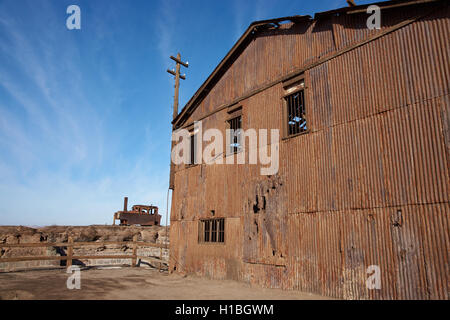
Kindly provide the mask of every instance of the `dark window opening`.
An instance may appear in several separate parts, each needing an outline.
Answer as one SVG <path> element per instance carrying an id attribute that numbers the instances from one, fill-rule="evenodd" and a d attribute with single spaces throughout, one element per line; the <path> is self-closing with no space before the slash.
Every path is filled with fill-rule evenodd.
<path id="1" fill-rule="evenodd" d="M 286 97 L 287 112 L 288 120 L 288 128 L 287 132 L 288 136 L 298 134 L 307 131 L 307 122 L 305 116 L 305 108 L 304 89 L 294 93 Z"/>
<path id="2" fill-rule="evenodd" d="M 216 243 L 219 242 L 224 243 L 224 232 L 225 227 L 224 218 L 219 219 L 215 219 L 201 220 L 199 226 L 199 242 L 212 242 Z"/>
<path id="3" fill-rule="evenodd" d="M 196 154 L 196 134 L 192 134 L 190 137 L 190 164 L 195 164 Z"/>
<path id="4" fill-rule="evenodd" d="M 235 153 L 241 150 L 241 136 L 242 122 L 242 118 L 243 117 L 239 116 L 229 120 L 228 121 L 230 132 L 230 144 L 229 149 L 230 153 Z"/>

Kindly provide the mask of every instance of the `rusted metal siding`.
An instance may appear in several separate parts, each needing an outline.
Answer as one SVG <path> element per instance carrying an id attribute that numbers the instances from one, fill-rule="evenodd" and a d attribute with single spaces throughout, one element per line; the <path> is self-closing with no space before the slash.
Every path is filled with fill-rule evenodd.
<path id="1" fill-rule="evenodd" d="M 381 34 L 401 22 L 406 20 L 424 15 L 438 7 L 445 8 L 440 12 L 434 13 L 412 24 L 414 29 L 402 28 L 393 33 L 397 36 L 390 40 L 403 46 L 408 44 L 413 50 L 404 51 L 395 45 L 384 49 L 384 56 L 369 57 L 371 62 L 376 61 L 384 63 L 395 61 L 389 60 L 393 54 L 397 54 L 397 62 L 382 66 L 401 71 L 393 74 L 405 77 L 409 75 L 403 68 L 412 67 L 410 60 L 417 58 L 414 50 L 430 53 L 431 64 L 425 67 L 435 67 L 436 63 L 442 66 L 440 72 L 443 78 L 432 79 L 440 81 L 438 86 L 426 85 L 433 90 L 439 90 L 449 82 L 448 75 L 448 51 L 442 52 L 447 48 L 446 41 L 448 34 L 448 8 L 443 7 L 442 3 L 421 6 L 392 9 L 383 14 L 381 30 L 368 30 L 366 26 L 367 14 L 356 14 L 333 17 L 297 24 L 288 23 L 281 25 L 279 29 L 262 31 L 253 39 L 245 50 L 227 70 L 219 81 L 195 110 L 193 114 L 185 123 L 190 123 L 201 118 L 221 106 L 230 102 L 263 85 L 275 80 L 291 71 L 306 65 L 318 59 L 336 51 L 363 41 L 376 34 Z M 424 85 L 419 83 L 424 79 L 420 78 L 408 79 L 411 85 L 420 85 L 403 88 L 406 94 L 398 95 L 390 94 L 397 88 L 391 87 L 386 83 L 380 83 L 381 88 L 377 87 L 373 90 L 385 89 L 391 99 L 407 99 L 410 104 L 412 96 L 419 94 Z M 345 55 L 351 64 L 335 75 L 353 79 L 356 73 L 347 72 L 360 63 L 360 56 L 356 59 Z M 385 68 L 375 69 L 370 63 L 362 66 L 369 75 L 378 78 Z M 379 100 L 387 97 L 368 96 L 365 98 L 372 98 L 373 104 L 380 106 Z M 379 40 L 380 46 L 389 35 Z M 353 108 L 353 112 L 359 112 L 360 108 Z M 408 35 L 404 33 L 406 29 L 410 30 Z M 424 66 L 416 66 L 418 71 Z M 422 28 L 418 33 L 416 28 Z M 363 103 L 363 99 L 358 102 Z"/>
<path id="2" fill-rule="evenodd" d="M 443 129 L 441 114 L 445 112 L 443 108 L 445 98 L 442 97 L 386 112 L 308 134 L 281 144 L 281 168 L 285 175 L 289 174 L 288 187 L 288 213 L 350 209 L 373 208 L 417 203 L 418 204 L 444 203 L 449 201 L 448 170 L 448 160 L 446 156 L 446 146 L 443 139 Z"/>
<path id="3" fill-rule="evenodd" d="M 448 271 L 448 214 L 450 208 L 448 204 L 421 205 L 363 210 L 347 210 L 336 212 L 307 213 L 290 215 L 289 220 L 290 234 L 298 233 L 301 237 L 292 237 L 289 246 L 290 264 L 292 268 L 290 273 L 291 283 L 289 287 L 303 291 L 320 293 L 325 295 L 350 299 L 354 298 L 397 299 L 448 299 L 448 284 L 446 284 Z M 382 290 L 367 290 L 365 284 L 367 277 L 366 270 L 368 265 L 379 265 L 381 269 Z M 401 226 L 393 226 L 393 220 L 397 210 L 401 210 L 402 214 Z M 431 228 L 436 233 L 430 232 Z"/>
<path id="4" fill-rule="evenodd" d="M 259 86 L 272 81 L 324 54 L 334 51 L 332 32 L 321 27 L 317 27 L 315 23 L 308 25 L 295 25 L 290 23 L 280 26 L 279 30 L 273 30 L 264 32 L 250 43 L 245 50 L 237 59 L 194 112 L 187 122 L 197 119 L 203 115 L 214 110 L 219 106 L 241 96 Z"/>
<path id="5" fill-rule="evenodd" d="M 236 259 L 236 255 L 242 256 L 242 248 L 236 238 L 241 238 L 242 234 L 242 224 L 240 218 L 227 218 L 225 221 L 225 242 L 218 244 L 203 244 L 198 243 L 198 220 L 179 221 L 175 223 L 176 227 L 170 229 L 171 237 L 176 238 L 179 243 L 170 255 L 170 263 L 172 271 L 175 267 L 177 272 L 193 272 L 213 278 L 220 279 L 229 279 L 242 280 L 243 275 L 241 263 Z"/>
<path id="6" fill-rule="evenodd" d="M 220 107 L 296 68 L 312 62 L 320 56 L 362 40 L 434 7 L 442 7 L 430 15 L 309 69 L 305 73 L 306 116 L 309 132 L 280 142 L 280 170 L 275 176 L 260 176 L 259 165 L 217 165 L 177 166 L 171 220 L 171 270 L 195 273 L 213 278 L 236 279 L 269 287 L 300 290 L 346 299 L 448 299 L 450 183 L 449 65 L 450 9 L 439 3 L 383 11 L 383 28 L 379 31 L 368 31 L 365 26 L 365 15 L 336 16 L 294 26 L 287 24 L 280 29 L 258 33 L 186 122 L 203 119 L 203 129 L 218 128 L 225 134 L 227 110 Z M 241 100 L 243 128 L 267 129 L 283 127 L 282 109 L 283 83 L 278 83 Z M 210 210 L 215 210 L 215 217 L 226 217 L 225 244 L 198 244 L 198 219 L 211 217 Z M 380 265 L 382 290 L 366 289 L 367 269 L 371 265 Z M 253 209 L 257 198 L 266 200 L 266 208 L 255 213 Z"/>

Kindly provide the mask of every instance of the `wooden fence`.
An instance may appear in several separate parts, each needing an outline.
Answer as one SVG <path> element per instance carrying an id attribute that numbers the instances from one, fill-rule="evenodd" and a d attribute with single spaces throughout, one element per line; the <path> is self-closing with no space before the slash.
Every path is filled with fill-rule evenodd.
<path id="1" fill-rule="evenodd" d="M 152 261 L 159 263 L 159 269 L 161 269 L 163 263 L 162 254 L 162 249 L 168 249 L 167 245 L 159 244 L 148 242 L 137 242 L 137 236 L 133 236 L 133 241 L 109 241 L 87 242 L 74 242 L 72 237 L 68 237 L 68 242 L 52 243 L 48 242 L 36 243 L 28 243 L 10 244 L 0 243 L 0 248 L 24 248 L 29 247 L 33 248 L 46 247 L 67 247 L 66 256 L 29 256 L 5 258 L 0 258 L 0 263 L 9 262 L 36 261 L 41 260 L 66 260 L 66 266 L 68 267 L 72 265 L 73 260 L 102 259 L 131 259 L 131 266 L 136 268 L 138 259 Z M 73 255 L 73 247 L 96 246 L 105 246 L 107 245 L 125 245 L 132 248 L 132 254 L 124 255 L 99 255 L 77 256 Z M 155 247 L 160 248 L 160 254 L 159 258 L 153 257 L 141 256 L 137 255 L 137 249 L 140 247 Z"/>

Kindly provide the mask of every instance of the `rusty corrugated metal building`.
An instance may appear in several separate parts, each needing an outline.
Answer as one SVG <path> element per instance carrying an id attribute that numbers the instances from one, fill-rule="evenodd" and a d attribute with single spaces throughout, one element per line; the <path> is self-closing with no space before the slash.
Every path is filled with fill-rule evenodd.
<path id="1" fill-rule="evenodd" d="M 449 170 L 450 124 L 449 105 L 450 9 L 447 1 L 390 1 L 377 4 L 381 9 L 381 30 L 369 30 L 366 25 L 367 17 L 366 6 L 349 7 L 309 16 L 296 16 L 253 23 L 174 120 L 174 128 L 190 128 L 194 121 L 202 121 L 203 129 L 217 128 L 225 132 L 230 118 L 236 112 L 241 116 L 242 128 L 285 130 L 279 145 L 280 169 L 276 175 L 262 176 L 257 165 L 175 165 L 171 184 L 173 191 L 171 217 L 170 270 L 197 274 L 218 279 L 235 279 L 273 288 L 291 289 L 348 299 L 449 299 Z M 286 134 L 286 96 L 298 83 L 304 83 L 303 90 L 307 130 L 293 135 Z M 204 242 L 204 219 L 223 218 L 224 227 L 223 242 Z M 366 287 L 367 267 L 378 264 L 381 271 L 381 290 L 370 290 Z"/>

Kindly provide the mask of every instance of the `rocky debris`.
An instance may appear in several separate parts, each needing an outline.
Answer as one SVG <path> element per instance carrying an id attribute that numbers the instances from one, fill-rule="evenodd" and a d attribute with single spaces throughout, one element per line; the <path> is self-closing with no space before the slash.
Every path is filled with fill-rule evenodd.
<path id="1" fill-rule="evenodd" d="M 141 226 L 114 226 L 92 225 L 90 226 L 50 226 L 39 228 L 35 228 L 19 226 L 0 226 L 0 243 L 19 243 L 46 242 L 67 242 L 68 236 L 72 236 L 73 240 L 77 242 L 106 241 L 131 241 L 134 235 L 138 235 L 138 240 L 142 241 L 159 243 L 158 239 L 167 240 L 165 229 L 167 228 L 163 226 L 139 227 Z"/>
<path id="2" fill-rule="evenodd" d="M 93 225 L 91 226 L 50 226 L 39 228 L 35 228 L 19 226 L 0 226 L 0 243 L 16 244 L 17 243 L 35 243 L 40 242 L 63 243 L 68 241 L 70 235 L 74 242 L 128 241 L 132 241 L 134 236 L 137 235 L 138 241 L 142 241 L 169 245 L 169 238 L 166 234 L 166 227 L 162 226 L 141 227 L 139 226 L 113 226 Z M 66 255 L 65 248 L 59 247 L 29 248 L 0 248 L 0 258 L 27 256 L 57 256 Z M 73 252 L 74 256 L 101 255 L 116 255 L 131 254 L 132 248 L 126 245 L 97 245 L 99 246 L 75 247 Z M 0 263 L 0 271 L 9 271 L 19 269 L 38 267 L 61 266 L 65 266 L 65 261 L 23 261 L 25 262 L 4 263 Z M 74 261 L 74 264 L 80 264 L 88 266 L 93 265 L 118 264 L 129 264 L 129 259 L 95 259 L 97 260 L 78 261 Z M 138 248 L 138 255 L 153 257 L 160 257 L 160 249 L 148 246 Z M 163 258 L 168 259 L 168 250 L 162 250 Z"/>

